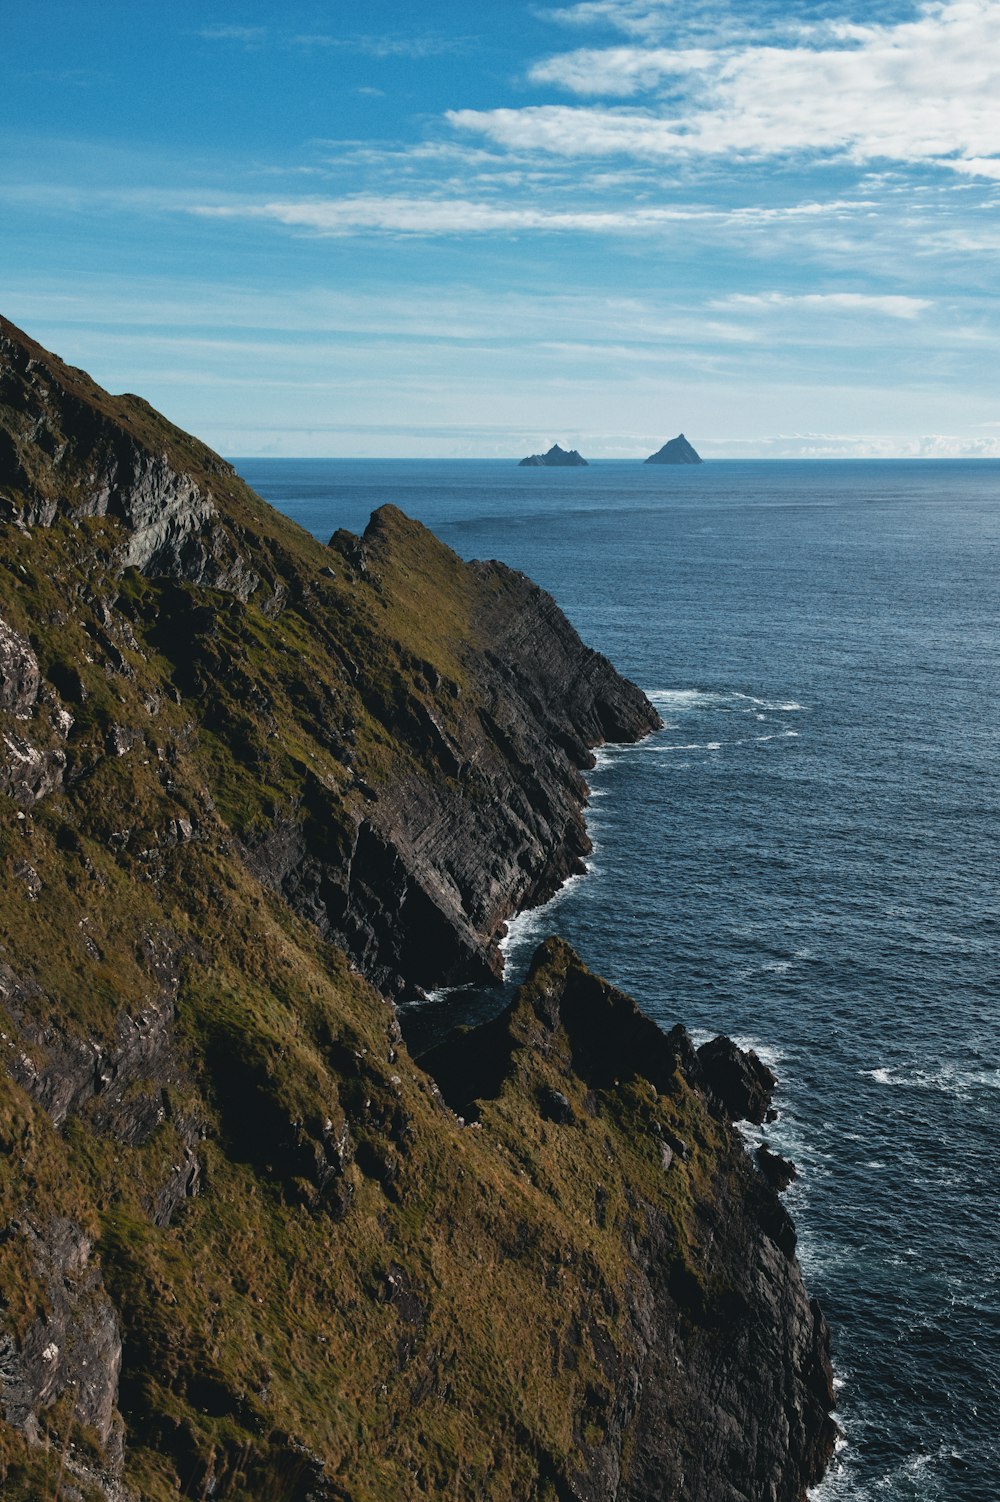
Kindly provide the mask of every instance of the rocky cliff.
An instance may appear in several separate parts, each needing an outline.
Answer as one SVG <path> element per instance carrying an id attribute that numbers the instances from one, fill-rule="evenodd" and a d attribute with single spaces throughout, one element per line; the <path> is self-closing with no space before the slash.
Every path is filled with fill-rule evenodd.
<path id="1" fill-rule="evenodd" d="M 556 943 L 544 949 L 514 1011 L 417 1065 L 401 1039 L 391 998 L 412 989 L 495 976 L 505 918 L 548 895 L 587 853 L 584 776 L 593 745 L 647 734 L 658 722 L 644 697 L 580 642 L 549 596 L 500 564 L 465 564 L 392 507 L 377 511 L 363 538 L 338 533 L 325 548 L 265 506 L 223 461 L 133 397 L 112 397 L 0 320 L 0 1483 L 5 1498 L 135 1502 L 172 1497 L 366 1501 L 420 1498 L 798 1500 L 832 1443 L 825 1325 L 801 1289 L 791 1227 L 765 1174 L 746 1157 L 729 1117 L 761 1108 L 769 1082 L 734 1050 L 696 1056 L 681 1032 L 665 1036 Z"/>

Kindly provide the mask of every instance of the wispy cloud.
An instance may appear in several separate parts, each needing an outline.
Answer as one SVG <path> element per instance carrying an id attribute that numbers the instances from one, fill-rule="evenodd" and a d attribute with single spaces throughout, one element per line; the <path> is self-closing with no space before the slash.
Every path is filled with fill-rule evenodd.
<path id="1" fill-rule="evenodd" d="M 773 291 L 759 294 L 734 294 L 710 303 L 713 308 L 734 312 L 765 312 L 775 310 L 796 310 L 858 313 L 912 321 L 932 306 L 930 299 L 901 295 L 884 295 L 849 292 L 790 294 Z"/>
<path id="2" fill-rule="evenodd" d="M 339 49 L 357 52 L 378 58 L 395 57 L 417 59 L 464 51 L 472 44 L 469 38 L 432 35 L 394 35 L 390 34 L 342 35 L 326 33 L 296 34 L 289 39 L 292 46 L 304 49 Z"/>
<path id="3" fill-rule="evenodd" d="M 735 42 L 723 32 L 722 45 L 684 49 L 643 46 L 582 49 L 549 58 L 531 68 L 531 81 L 583 95 L 626 98 L 668 87 L 671 101 L 662 108 L 534 106 L 521 109 L 457 110 L 448 115 L 452 124 L 512 148 L 577 157 L 629 156 L 665 160 L 765 158 L 793 154 L 838 155 L 862 164 L 883 160 L 934 165 L 963 174 L 1000 180 L 1000 70 L 995 42 L 1000 28 L 1000 0 L 923 0 L 914 18 L 892 24 L 836 22 L 799 30 L 802 40 L 789 45 Z M 602 17 L 639 36 L 652 35 L 652 21 L 665 18 L 664 6 L 607 3 L 559 11 L 556 18 L 581 22 Z"/>
<path id="4" fill-rule="evenodd" d="M 334 237 L 376 231 L 418 235 L 508 233 L 528 231 L 623 234 L 657 230 L 671 225 L 724 224 L 745 228 L 792 220 L 844 214 L 866 205 L 853 201 L 811 202 L 784 207 L 758 206 L 728 210 L 694 205 L 660 206 L 626 206 L 596 209 L 555 209 L 532 203 L 502 203 L 453 198 L 360 195 L 340 198 L 190 204 L 187 211 L 204 218 L 262 220 Z"/>
<path id="5" fill-rule="evenodd" d="M 197 34 L 204 40 L 240 43 L 246 45 L 256 45 L 264 41 L 267 35 L 267 29 L 262 26 L 252 26 L 219 24 L 201 28 Z"/>
<path id="6" fill-rule="evenodd" d="M 257 47 L 269 39 L 276 47 L 303 51 L 331 49 L 358 53 L 381 59 L 392 57 L 418 59 L 467 50 L 471 43 L 471 38 L 424 34 L 290 33 L 257 25 L 223 24 L 201 27 L 196 34 L 203 40 L 241 44 L 248 47 Z"/>
<path id="7" fill-rule="evenodd" d="M 1000 439 L 971 437 L 959 434 L 932 434 L 915 437 L 894 433 L 854 433 L 802 432 L 749 437 L 742 439 L 719 439 L 702 445 L 704 452 L 712 457 L 750 457 L 818 459 L 909 459 L 1000 458 Z"/>
<path id="8" fill-rule="evenodd" d="M 571 27 L 601 26 L 614 28 L 627 34 L 640 37 L 659 36 L 667 23 L 668 5 L 649 0 L 581 0 L 582 3 L 542 10 L 542 14 L 549 20 Z"/>

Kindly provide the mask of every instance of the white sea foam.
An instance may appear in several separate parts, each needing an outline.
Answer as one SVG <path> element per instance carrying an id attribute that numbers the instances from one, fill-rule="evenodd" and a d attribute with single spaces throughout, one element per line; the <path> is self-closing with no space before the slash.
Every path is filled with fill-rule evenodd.
<path id="1" fill-rule="evenodd" d="M 716 751 L 720 749 L 723 743 L 715 741 L 704 743 L 690 743 L 663 745 L 658 745 L 650 748 L 660 754 L 667 754 L 679 752 L 700 751 L 698 750 Z M 725 744 L 740 744 L 737 742 Z"/>
<path id="2" fill-rule="evenodd" d="M 748 706 L 743 712 L 752 713 L 759 719 L 761 711 L 780 712 L 802 712 L 807 707 L 795 700 L 768 699 L 736 691 L 719 690 L 651 688 L 645 690 L 646 696 L 657 708 L 681 713 L 693 710 L 737 708 Z"/>
<path id="3" fill-rule="evenodd" d="M 547 902 L 537 907 L 524 910 L 508 920 L 508 932 L 498 945 L 505 962 L 509 963 L 513 953 L 519 953 L 538 938 L 542 931 L 548 928 L 552 912 L 579 883 L 583 881 L 593 868 L 589 865 L 586 872 L 571 875 Z"/>
<path id="4" fill-rule="evenodd" d="M 425 993 L 424 997 L 410 997 L 404 998 L 397 1003 L 399 1009 L 408 1011 L 432 1004 L 444 1002 L 468 992 L 476 992 L 479 988 L 477 983 L 473 982 L 454 987 L 441 987 Z"/>
<path id="5" fill-rule="evenodd" d="M 895 1068 L 884 1066 L 860 1071 L 861 1075 L 883 1085 L 908 1089 L 935 1091 L 967 1098 L 970 1093 L 980 1090 L 1000 1090 L 1000 1066 L 984 1066 L 977 1069 L 944 1064 L 936 1069 L 929 1070 L 915 1065 Z"/>
<path id="6" fill-rule="evenodd" d="M 790 712 L 802 711 L 805 706 L 795 701 L 772 701 L 736 692 L 732 695 L 733 699 L 746 702 L 760 709 L 775 711 Z"/>
<path id="7" fill-rule="evenodd" d="M 696 689 L 647 689 L 646 696 L 655 707 L 682 712 L 686 710 L 703 708 L 724 700 L 726 696 L 712 692 Z"/>
<path id="8" fill-rule="evenodd" d="M 732 1040 L 741 1050 L 747 1051 L 752 1050 L 761 1061 L 778 1073 L 785 1056 L 776 1045 L 769 1044 L 751 1035 L 731 1034 Z"/>

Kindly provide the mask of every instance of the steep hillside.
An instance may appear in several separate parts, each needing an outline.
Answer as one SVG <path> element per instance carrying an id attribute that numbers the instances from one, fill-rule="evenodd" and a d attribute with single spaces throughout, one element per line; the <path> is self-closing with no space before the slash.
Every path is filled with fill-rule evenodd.
<path id="1" fill-rule="evenodd" d="M 505 919 L 551 893 L 588 851 L 582 813 L 591 746 L 645 735 L 658 721 L 644 697 L 580 642 L 549 596 L 500 564 L 465 564 L 399 511 L 382 507 L 361 540 L 339 532 L 326 549 L 269 509 L 223 461 L 133 397 L 113 398 L 0 319 L 0 1473 L 5 1498 L 467 1499 L 661 1497 L 669 1475 L 690 1499 L 797 1499 L 825 1461 L 832 1431 L 825 1326 L 801 1289 L 789 1221 L 729 1124 L 734 1100 L 679 1034 L 666 1039 L 557 944 L 544 950 L 513 1014 L 440 1052 L 439 1085 L 407 1055 L 390 999 L 409 990 L 495 976 Z"/>

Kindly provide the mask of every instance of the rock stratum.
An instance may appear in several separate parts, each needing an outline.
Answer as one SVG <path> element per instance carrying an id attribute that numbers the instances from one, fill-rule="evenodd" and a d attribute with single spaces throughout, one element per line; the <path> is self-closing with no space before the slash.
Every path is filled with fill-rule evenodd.
<path id="1" fill-rule="evenodd" d="M 803 1287 L 773 1171 L 748 1157 L 732 1119 L 764 1112 L 774 1081 L 757 1061 L 724 1042 L 696 1052 L 680 1027 L 666 1035 L 555 939 L 542 947 L 513 1006 L 416 1062 L 401 1036 L 392 1000 L 422 988 L 495 978 L 505 919 L 552 893 L 589 851 L 583 815 L 591 747 L 641 737 L 659 724 L 648 701 L 580 640 L 545 592 L 498 563 L 466 564 L 392 506 L 377 511 L 362 539 L 339 532 L 326 548 L 270 509 L 219 458 L 134 397 L 113 397 L 0 319 L 0 1491 L 11 1502 L 160 1502 L 180 1496 L 296 1502 L 391 1502 L 440 1497 L 602 1502 L 799 1502 L 833 1448 L 826 1323 Z"/>
<path id="2" fill-rule="evenodd" d="M 651 455 L 643 462 L 647 464 L 670 465 L 696 465 L 705 462 L 682 433 L 673 439 L 668 441 L 655 453 Z"/>
<path id="3" fill-rule="evenodd" d="M 534 454 L 526 457 L 519 462 L 519 467 L 588 467 L 588 461 L 576 450 L 565 451 L 558 444 L 554 444 L 545 454 Z"/>

